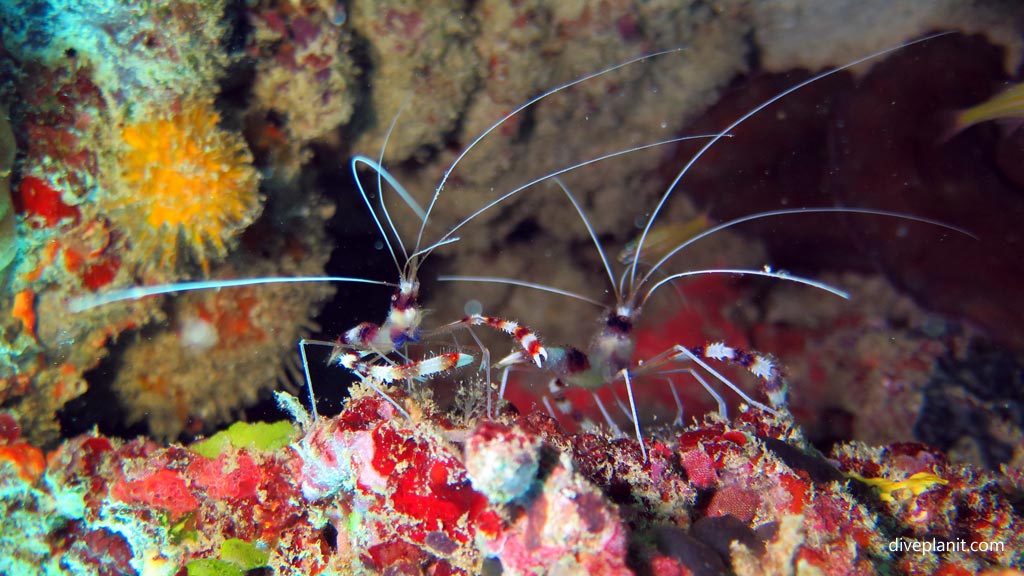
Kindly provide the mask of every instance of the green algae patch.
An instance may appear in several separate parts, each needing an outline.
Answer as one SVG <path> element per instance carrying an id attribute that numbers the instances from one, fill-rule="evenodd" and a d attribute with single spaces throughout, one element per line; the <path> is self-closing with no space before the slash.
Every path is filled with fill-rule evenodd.
<path id="1" fill-rule="evenodd" d="M 297 432 L 290 421 L 280 421 L 273 423 L 254 423 L 238 422 L 206 439 L 195 443 L 191 446 L 192 450 L 205 457 L 212 459 L 217 458 L 229 445 L 238 448 L 245 448 L 263 452 L 278 450 L 288 445 Z"/>
<path id="2" fill-rule="evenodd" d="M 186 564 L 187 576 L 244 576 L 247 571 L 268 565 L 269 559 L 269 553 L 259 548 L 256 544 L 233 538 L 224 541 L 221 545 L 218 558 L 207 558 L 192 560 Z"/>
<path id="3" fill-rule="evenodd" d="M 217 559 L 206 558 L 189 561 L 186 565 L 186 568 L 188 576 L 245 576 L 245 569 L 235 564 Z"/>
<path id="4" fill-rule="evenodd" d="M 269 559 L 269 553 L 265 550 L 260 549 L 256 544 L 234 538 L 226 540 L 221 546 L 220 551 L 220 559 L 227 561 L 242 567 L 245 571 L 268 565 Z"/>

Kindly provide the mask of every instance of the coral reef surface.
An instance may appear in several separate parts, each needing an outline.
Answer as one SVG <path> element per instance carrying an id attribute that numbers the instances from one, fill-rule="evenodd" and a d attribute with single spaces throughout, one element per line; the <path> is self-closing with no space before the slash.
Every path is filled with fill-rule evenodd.
<path id="1" fill-rule="evenodd" d="M 790 418 L 746 410 L 731 422 L 712 419 L 648 439 L 649 460 L 643 459 L 636 441 L 593 433 L 567 434 L 545 414 L 509 414 L 475 425 L 436 411 L 429 402 L 412 402 L 395 389 L 391 397 L 412 414 L 408 421 L 372 389 L 360 386 L 339 416 L 313 419 L 291 395 L 279 394 L 280 401 L 297 419 L 296 424 L 240 424 L 192 446 L 160 446 L 143 439 L 126 442 L 90 433 L 71 440 L 46 456 L 18 437 L 15 421 L 6 415 L 0 457 L 4 527 L 0 567 L 9 574 L 232 574 L 263 566 L 275 574 L 381 573 L 472 574 L 499 569 L 502 574 L 575 573 L 606 574 L 861 574 L 894 573 L 970 574 L 1021 564 L 1024 529 L 1017 506 L 1021 488 L 979 468 L 951 463 L 945 456 L 917 443 L 871 448 L 857 442 L 837 446 L 827 458 L 810 447 Z M 948 546 L 944 553 L 914 553 L 914 541 Z"/>

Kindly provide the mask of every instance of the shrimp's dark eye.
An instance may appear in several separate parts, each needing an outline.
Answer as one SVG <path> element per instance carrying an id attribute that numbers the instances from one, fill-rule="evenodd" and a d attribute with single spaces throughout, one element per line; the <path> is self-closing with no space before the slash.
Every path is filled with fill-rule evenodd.
<path id="1" fill-rule="evenodd" d="M 568 348 L 566 355 L 566 360 L 567 368 L 570 373 L 580 373 L 590 369 L 590 364 L 589 359 L 586 354 L 579 350 L 574 348 Z"/>
<path id="2" fill-rule="evenodd" d="M 632 323 L 628 317 L 615 314 L 608 316 L 607 325 L 612 330 L 622 333 L 627 334 L 631 331 Z"/>

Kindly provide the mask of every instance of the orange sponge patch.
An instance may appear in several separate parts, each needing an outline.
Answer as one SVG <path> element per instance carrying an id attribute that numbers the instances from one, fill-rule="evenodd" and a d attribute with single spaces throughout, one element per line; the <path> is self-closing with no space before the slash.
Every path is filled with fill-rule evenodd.
<path id="1" fill-rule="evenodd" d="M 133 250 L 139 250 L 143 257 L 164 266 L 175 266 L 179 248 L 187 248 L 199 264 L 208 272 L 210 257 L 224 257 L 228 242 L 257 217 L 261 209 L 261 201 L 258 191 L 258 174 L 252 165 L 252 155 L 241 136 L 218 128 L 219 115 L 207 105 L 190 105 L 178 113 L 125 126 L 120 133 L 124 144 L 120 160 L 120 188 L 111 200 L 111 218 L 124 230 Z"/>

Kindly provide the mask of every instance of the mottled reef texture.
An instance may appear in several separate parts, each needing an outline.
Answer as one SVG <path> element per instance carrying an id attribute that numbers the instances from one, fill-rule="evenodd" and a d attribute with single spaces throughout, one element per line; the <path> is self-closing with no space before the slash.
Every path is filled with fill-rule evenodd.
<path id="1" fill-rule="evenodd" d="M 635 442 L 591 433 L 569 435 L 546 415 L 508 413 L 492 421 L 468 425 L 458 413 L 437 414 L 429 401 L 410 402 L 398 391 L 394 398 L 413 414 L 408 421 L 370 389 L 358 388 L 343 413 L 331 419 L 310 419 L 289 395 L 280 397 L 298 419 L 298 424 L 238 425 L 200 444 L 160 446 L 142 439 L 126 442 L 88 433 L 64 444 L 44 461 L 38 450 L 22 442 L 8 420 L 0 438 L 2 504 L 0 569 L 9 574 L 240 574 L 256 568 L 274 574 L 655 574 L 659 575 L 778 574 L 1021 574 L 997 568 L 1021 564 L 1024 528 L 1012 498 L 1020 496 L 1020 469 L 1014 469 L 1016 485 L 976 468 L 955 464 L 923 445 L 905 443 L 872 448 L 856 442 L 837 446 L 828 459 L 811 448 L 791 420 L 748 410 L 729 422 L 713 419 L 667 432 L 649 444 L 650 459 L 645 463 Z M 942 554 L 909 552 L 898 543 L 934 539 L 962 547 Z M 1006 549 L 978 551 L 967 546 L 999 541 Z"/>

